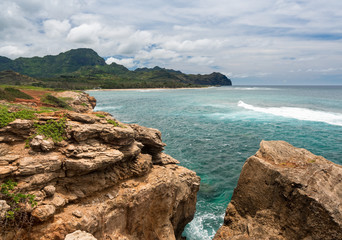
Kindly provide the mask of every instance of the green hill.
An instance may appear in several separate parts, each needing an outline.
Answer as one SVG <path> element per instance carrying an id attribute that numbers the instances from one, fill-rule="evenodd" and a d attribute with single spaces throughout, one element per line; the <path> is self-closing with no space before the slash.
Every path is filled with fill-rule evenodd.
<path id="1" fill-rule="evenodd" d="M 0 85 L 30 85 L 35 84 L 40 82 L 38 80 L 28 76 L 20 74 L 11 70 L 0 71 Z"/>
<path id="2" fill-rule="evenodd" d="M 44 57 L 20 58 L 13 60 L 0 56 L 0 71 L 10 70 L 39 79 L 40 81 L 32 82 L 32 85 L 46 87 L 69 89 L 113 88 L 129 88 L 178 87 L 186 87 L 222 85 L 231 85 L 231 81 L 225 76 L 219 73 L 215 73 L 204 75 L 199 75 L 185 74 L 179 71 L 157 67 L 151 69 L 145 68 L 141 68 L 131 71 L 121 65 L 114 63 L 107 65 L 104 59 L 91 49 L 82 48 L 72 50 L 53 56 L 49 55 Z M 9 81 L 18 83 L 18 81 Z"/>

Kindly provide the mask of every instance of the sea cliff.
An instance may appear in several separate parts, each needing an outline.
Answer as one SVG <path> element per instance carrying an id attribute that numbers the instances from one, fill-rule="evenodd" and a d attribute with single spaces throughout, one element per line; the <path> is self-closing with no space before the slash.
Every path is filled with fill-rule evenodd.
<path id="1" fill-rule="evenodd" d="M 223 225 L 216 234 L 214 240 L 231 239 L 262 239 L 285 240 L 310 239 L 314 240 L 327 239 L 333 240 L 342 239 L 342 166 L 333 163 L 320 156 L 316 156 L 307 150 L 294 147 L 287 142 L 279 141 L 262 141 L 258 152 L 245 161 L 237 186 L 234 192 L 231 201 L 227 207 Z"/>
<path id="2" fill-rule="evenodd" d="M 98 239 L 181 239 L 181 235 L 186 224 L 191 221 L 195 213 L 196 195 L 199 189 L 200 179 L 194 172 L 177 165 L 178 161 L 163 152 L 164 144 L 159 130 L 136 125 L 121 123 L 106 112 L 92 112 L 97 101 L 85 93 L 69 92 L 54 93 L 58 97 L 63 97 L 75 111 L 61 110 L 50 112 L 35 113 L 34 119 L 16 119 L 0 129 L 0 182 L 2 186 L 0 205 L 1 235 L 3 239 L 64 239 L 67 234 L 80 230 L 91 234 Z M 8 112 L 15 112 L 18 105 L 8 104 Z M 28 106 L 36 106 L 37 102 L 23 102 Z M 19 197 L 19 203 L 12 203 L 15 196 Z M 14 217 L 10 216 L 13 211 Z"/>

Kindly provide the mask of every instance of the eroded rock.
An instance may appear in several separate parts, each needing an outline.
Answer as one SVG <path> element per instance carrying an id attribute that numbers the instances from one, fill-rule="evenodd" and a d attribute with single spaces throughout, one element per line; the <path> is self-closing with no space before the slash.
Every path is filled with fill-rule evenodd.
<path id="1" fill-rule="evenodd" d="M 180 239 L 184 227 L 194 216 L 196 201 L 196 194 L 199 188 L 199 179 L 194 172 L 175 165 L 178 161 L 161 152 L 165 145 L 161 139 L 161 133 L 157 130 L 134 125 L 134 130 L 130 125 L 122 124 L 106 113 L 102 113 L 103 117 L 89 111 L 89 103 L 81 104 L 85 96 L 93 106 L 95 102 L 83 94 L 73 92 L 61 95 L 58 97 L 70 97 L 74 108 L 78 105 L 83 107 L 77 108 L 78 113 L 63 110 L 51 113 L 37 114 L 36 122 L 43 124 L 50 120 L 56 120 L 68 116 L 63 141 L 54 142 L 41 135 L 34 136 L 30 143 L 30 149 L 25 148 L 25 140 L 36 132 L 32 121 L 15 121 L 0 130 L 0 146 L 0 184 L 6 179 L 14 179 L 18 184 L 15 191 L 36 196 L 37 206 L 33 208 L 25 208 L 34 218 L 34 224 L 28 235 L 25 228 L 18 232 L 12 231 L 13 239 L 63 240 L 67 234 L 80 229 L 89 232 L 99 239 Z"/>
<path id="2" fill-rule="evenodd" d="M 282 141 L 262 141 L 258 152 L 247 160 L 244 165 L 236 188 L 227 208 L 223 226 L 218 231 L 214 239 L 289 239 L 318 239 L 342 239 L 342 167 L 331 162 L 304 149 L 300 149 Z"/>

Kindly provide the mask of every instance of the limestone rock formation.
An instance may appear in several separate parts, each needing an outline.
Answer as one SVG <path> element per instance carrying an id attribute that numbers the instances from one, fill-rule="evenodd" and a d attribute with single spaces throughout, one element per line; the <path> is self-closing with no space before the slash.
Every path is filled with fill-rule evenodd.
<path id="1" fill-rule="evenodd" d="M 333 163 L 320 156 L 315 155 L 304 149 L 300 149 L 282 141 L 262 141 L 258 152 L 247 160 L 244 165 L 236 188 L 227 208 L 223 226 L 217 231 L 214 240 L 227 239 L 269 239 L 288 240 L 305 239 L 309 240 L 330 239 L 342 239 L 342 166 Z"/>
<path id="2" fill-rule="evenodd" d="M 34 120 L 15 120 L 7 126 L 0 129 L 0 185 L 10 179 L 18 183 L 15 191 L 27 194 L 34 194 L 37 206 L 24 206 L 23 210 L 29 218 L 32 224 L 29 231 L 24 227 L 18 229 L 7 227 L 4 220 L 8 206 L 5 200 L 0 200 L 0 234 L 5 234 L 7 239 L 30 239 L 53 240 L 64 239 L 67 234 L 80 230 L 88 232 L 98 239 L 181 239 L 181 234 L 186 224 L 191 221 L 195 213 L 196 195 L 199 188 L 200 179 L 194 172 L 177 165 L 178 161 L 162 152 L 165 145 L 161 139 L 161 133 L 155 129 L 121 123 L 107 113 L 100 114 L 90 111 L 92 101 L 82 93 L 76 98 L 74 93 L 60 93 L 64 97 L 72 96 L 82 102 L 86 102 L 88 107 L 79 108 L 78 113 L 65 110 L 51 113 L 38 114 Z M 35 134 L 35 123 L 42 125 L 52 121 L 57 121 L 63 117 L 65 125 L 62 141 L 55 141 L 41 134 Z"/>

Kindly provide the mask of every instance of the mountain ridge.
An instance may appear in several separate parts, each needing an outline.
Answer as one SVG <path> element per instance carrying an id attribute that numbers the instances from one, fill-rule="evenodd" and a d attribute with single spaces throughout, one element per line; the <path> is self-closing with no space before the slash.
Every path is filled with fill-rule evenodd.
<path id="1" fill-rule="evenodd" d="M 125 66 L 115 63 L 109 64 L 93 50 L 88 48 L 80 48 L 71 50 L 55 55 L 49 55 L 42 57 L 36 57 L 28 58 L 20 57 L 14 60 L 0 56 L 0 71 L 4 71 L 9 70 L 38 79 L 40 82 L 34 84 L 38 86 L 68 89 L 80 89 L 103 88 L 136 88 L 171 87 L 169 88 L 180 87 L 192 87 L 205 86 L 232 85 L 231 80 L 221 73 L 214 72 L 210 74 L 186 74 L 177 70 L 161 68 L 157 66 L 153 68 L 139 68 L 135 70 L 128 70 Z"/>

